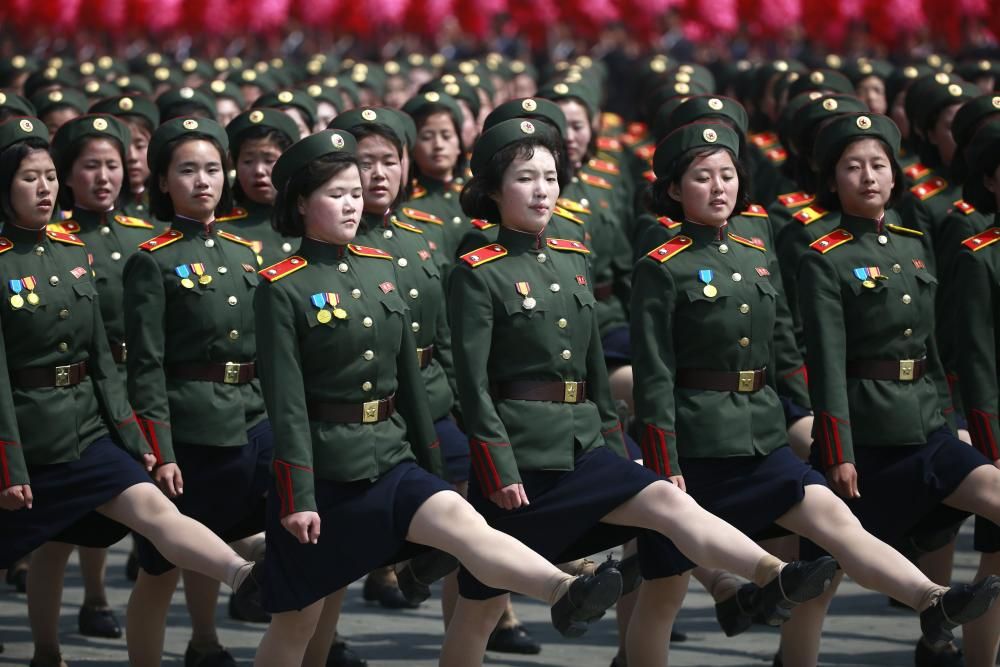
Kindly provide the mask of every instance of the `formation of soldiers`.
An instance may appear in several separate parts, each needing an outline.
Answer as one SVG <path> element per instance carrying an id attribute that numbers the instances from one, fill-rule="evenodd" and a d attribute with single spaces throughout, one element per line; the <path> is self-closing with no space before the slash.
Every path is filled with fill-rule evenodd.
<path id="1" fill-rule="evenodd" d="M 951 60 L 938 54 L 903 63 L 831 55 L 815 63 L 780 60 L 709 67 L 657 55 L 640 58 L 632 117 L 606 112 L 609 69 L 587 55 L 541 65 L 493 53 L 462 61 L 420 52 L 382 63 L 315 53 L 295 60 L 182 59 L 147 52 L 132 60 L 10 57 L 0 66 L 0 274 L 0 371 L 0 554 L 10 584 L 29 591 L 36 666 L 62 665 L 57 629 L 62 570 L 77 545 L 88 591 L 78 620 L 83 634 L 118 638 L 123 632 L 102 591 L 103 548 L 135 531 L 128 641 L 131 664 L 159 665 L 168 606 L 182 569 L 193 631 L 185 665 L 235 665 L 214 631 L 219 580 L 232 586 L 231 616 L 269 625 L 257 664 L 365 665 L 335 633 L 344 586 L 365 574 L 364 598 L 392 609 L 418 606 L 441 578 L 446 665 L 478 664 L 484 651 L 539 652 L 503 591 L 516 589 L 553 604 L 553 624 L 572 637 L 617 601 L 619 617 L 642 625 L 648 644 L 622 635 L 615 665 L 662 665 L 690 573 L 712 593 L 722 629 L 735 636 L 754 623 L 787 624 L 774 664 L 815 665 L 825 609 L 836 589 L 831 553 L 847 574 L 922 613 L 916 665 L 995 665 L 1000 637 L 1000 529 L 1000 418 L 999 323 L 1000 59 Z M 537 552 L 569 574 L 544 595 L 536 579 L 557 576 L 527 556 L 517 565 L 481 555 L 422 512 L 445 489 L 469 500 L 432 506 L 482 543 Z M 152 475 L 162 497 L 217 536 L 210 548 L 154 528 L 164 508 L 131 493 Z M 949 588 L 956 534 L 972 513 L 982 561 L 975 583 Z M 655 488 L 666 515 L 689 516 L 677 489 L 724 521 L 696 529 L 633 505 Z M 734 526 L 779 558 L 757 558 L 749 544 L 711 542 Z M 622 544 L 624 560 L 597 567 L 584 556 Z M 956 626 L 965 627 L 964 655 L 951 640 Z M 602 454 L 642 463 L 621 471 Z M 488 531 L 465 513 L 470 505 L 487 518 Z"/>

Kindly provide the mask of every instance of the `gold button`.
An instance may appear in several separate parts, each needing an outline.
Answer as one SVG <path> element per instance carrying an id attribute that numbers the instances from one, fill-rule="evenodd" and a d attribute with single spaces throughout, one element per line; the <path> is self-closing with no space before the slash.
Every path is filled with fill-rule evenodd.
<path id="1" fill-rule="evenodd" d="M 392 238 L 393 234 L 392 230 L 385 230 L 383 233 L 383 238 L 388 239 Z"/>
<path id="2" fill-rule="evenodd" d="M 240 335 L 239 331 L 234 329 L 229 332 L 229 338 L 234 341 L 238 339 Z"/>
<path id="3" fill-rule="evenodd" d="M 544 263 L 547 259 L 546 255 L 543 253 L 539 253 L 537 256 L 537 261 L 540 263 Z"/>
<path id="4" fill-rule="evenodd" d="M 402 267 L 406 267 L 408 263 L 407 259 L 405 258 L 399 258 L 397 262 L 398 266 Z"/>
<path id="5" fill-rule="evenodd" d="M 904 294 L 901 299 L 902 303 L 908 305 L 912 302 L 912 297 L 908 294 Z"/>
<path id="6" fill-rule="evenodd" d="M 217 270 L 219 274 L 226 274 L 228 270 L 226 266 L 219 266 Z"/>
<path id="7" fill-rule="evenodd" d="M 101 234 L 106 236 L 110 234 L 111 230 L 109 226 L 103 226 L 99 229 Z"/>
<path id="8" fill-rule="evenodd" d="M 904 337 L 908 337 L 912 336 L 913 332 L 912 328 L 908 328 L 904 330 L 903 335 Z"/>
<path id="9" fill-rule="evenodd" d="M 43 255 L 45 251 L 44 247 L 40 246 L 39 246 L 35 248 L 35 254 L 39 256 Z"/>
<path id="10" fill-rule="evenodd" d="M 113 251 L 110 256 L 113 261 L 119 261 L 122 257 L 121 253 L 117 251 Z"/>
<path id="11" fill-rule="evenodd" d="M 210 248 L 214 247 L 215 243 L 216 242 L 212 239 L 209 239 L 205 240 L 204 244 L 206 248 Z"/>
<path id="12" fill-rule="evenodd" d="M 238 300 L 236 296 L 229 296 L 227 300 L 228 305 L 232 306 L 236 306 L 238 304 Z"/>
<path id="13" fill-rule="evenodd" d="M 729 249 L 727 245 L 724 243 L 718 247 L 720 253 L 725 254 L 727 253 Z"/>
<path id="14" fill-rule="evenodd" d="M 362 390 L 366 392 L 370 391 L 371 390 L 373 385 L 370 381 L 365 381 L 361 386 Z"/>
<path id="15" fill-rule="evenodd" d="M 554 283 L 550 285 L 550 290 L 555 293 L 560 291 L 560 285 L 556 283 Z"/>
<path id="16" fill-rule="evenodd" d="M 361 291 L 359 289 L 355 288 L 356 289 L 352 289 L 351 294 L 352 298 L 356 299 L 360 299 L 361 295 Z"/>
<path id="17" fill-rule="evenodd" d="M 732 274 L 732 280 L 735 282 L 740 282 L 742 279 L 742 275 L 737 272 Z"/>
<path id="18" fill-rule="evenodd" d="M 64 320 L 69 318 L 70 314 L 69 310 L 65 309 L 63 309 L 59 311 L 59 318 Z"/>
<path id="19" fill-rule="evenodd" d="M 414 299 L 418 298 L 419 294 L 419 291 L 415 288 L 409 290 L 409 296 Z"/>
<path id="20" fill-rule="evenodd" d="M 337 266 L 337 270 L 342 273 L 346 273 L 348 271 L 348 267 L 347 263 L 343 262 L 342 262 Z"/>
<path id="21" fill-rule="evenodd" d="M 373 326 L 373 321 L 371 317 L 366 316 L 362 321 L 362 325 L 367 328 L 369 328 Z"/>
<path id="22" fill-rule="evenodd" d="M 66 342 L 62 342 L 58 344 L 58 349 L 60 352 L 64 352 L 68 351 L 68 345 Z"/>
<path id="23" fill-rule="evenodd" d="M 571 358 L 572 354 L 570 350 L 563 350 L 561 354 L 561 355 L 564 360 L 568 360 Z"/>
<path id="24" fill-rule="evenodd" d="M 55 286 L 59 284 L 59 277 L 54 275 L 50 277 L 49 281 L 50 285 Z"/>
<path id="25" fill-rule="evenodd" d="M 890 268 L 893 272 L 898 274 L 902 272 L 902 268 L 899 264 L 895 264 Z"/>
<path id="26" fill-rule="evenodd" d="M 291 244 L 287 242 L 286 242 L 282 244 L 281 248 L 283 252 L 291 252 L 292 248 Z"/>
<path id="27" fill-rule="evenodd" d="M 567 320 L 564 318 L 560 318 L 557 322 L 557 326 L 560 328 L 566 328 L 568 324 Z"/>
<path id="28" fill-rule="evenodd" d="M 420 323 L 418 322 L 412 322 L 411 326 L 412 331 L 415 333 L 420 331 Z"/>
<path id="29" fill-rule="evenodd" d="M 363 354 L 363 359 L 371 361 L 374 357 L 374 352 L 371 350 L 366 350 Z"/>
<path id="30" fill-rule="evenodd" d="M 744 337 L 739 340 L 739 345 L 744 348 L 749 346 L 750 342 L 750 338 Z"/>
<path id="31" fill-rule="evenodd" d="M 748 314 L 750 311 L 750 306 L 747 304 L 742 304 L 739 308 L 740 313 L 743 314 Z"/>

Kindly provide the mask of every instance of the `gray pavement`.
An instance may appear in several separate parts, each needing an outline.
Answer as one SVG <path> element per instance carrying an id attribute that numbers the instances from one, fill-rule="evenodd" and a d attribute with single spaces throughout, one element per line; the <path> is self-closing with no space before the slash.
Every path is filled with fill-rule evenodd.
<path id="1" fill-rule="evenodd" d="M 912 649 L 919 632 L 915 614 L 890 608 L 885 597 L 864 590 L 847 580 L 833 603 L 822 646 L 821 665 L 890 667 L 912 665 Z M 367 605 L 361 600 L 360 584 L 351 586 L 339 630 L 372 667 L 389 666 L 429 667 L 435 665 L 442 635 L 437 595 L 416 611 L 394 612 Z M 757 630 L 729 640 L 716 625 L 711 600 L 694 581 L 676 626 L 689 634 L 689 641 L 672 646 L 671 663 L 672 667 L 769 666 L 777 644 L 778 632 L 768 629 Z M 488 655 L 486 665 L 525 667 L 532 665 L 587 667 L 606 667 L 614 656 L 617 639 L 616 626 L 611 613 L 584 637 L 574 641 L 561 639 L 549 624 L 546 606 L 516 597 L 516 610 L 535 637 L 545 643 L 539 656 Z M 70 665 L 107 666 L 128 664 L 124 640 L 92 640 L 76 634 L 76 614 L 83 595 L 75 555 L 68 569 L 61 627 L 63 652 Z M 0 640 L 7 648 L 0 656 L 0 665 L 27 665 L 32 655 L 25 598 L 0 582 Z M 218 617 L 221 639 L 241 664 L 250 665 L 263 627 L 228 620 L 225 597 L 221 596 Z M 169 614 L 164 665 L 181 665 L 189 633 L 182 593 L 177 593 Z M 123 575 L 127 542 L 114 546 L 109 557 L 108 582 L 110 601 L 123 625 L 130 585 Z M 974 574 L 978 558 L 971 550 L 971 521 L 961 535 L 954 581 L 970 581 Z"/>

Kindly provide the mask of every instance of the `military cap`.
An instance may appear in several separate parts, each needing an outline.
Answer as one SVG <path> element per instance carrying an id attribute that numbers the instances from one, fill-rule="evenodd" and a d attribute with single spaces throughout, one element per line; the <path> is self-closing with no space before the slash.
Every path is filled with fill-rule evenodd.
<path id="1" fill-rule="evenodd" d="M 26 72 L 32 72 L 37 68 L 37 64 L 33 59 L 28 56 L 17 54 L 6 58 L 0 59 L 0 87 L 10 85 L 15 78 Z"/>
<path id="2" fill-rule="evenodd" d="M 207 79 L 211 78 L 216 74 L 212 67 L 206 62 L 197 58 L 189 57 L 182 60 L 179 64 L 179 69 L 185 77 L 195 75 Z"/>
<path id="3" fill-rule="evenodd" d="M 766 94 L 768 84 L 776 75 L 784 75 L 790 72 L 795 72 L 801 75 L 808 71 L 804 65 L 799 61 L 793 60 L 778 59 L 763 64 L 753 70 L 752 79 L 752 84 L 749 91 L 754 100 L 760 100 Z"/>
<path id="4" fill-rule="evenodd" d="M 926 130 L 942 109 L 953 104 L 963 104 L 981 94 L 979 88 L 957 77 L 943 73 L 939 73 L 923 78 L 915 82 L 908 93 L 905 103 L 905 109 L 907 117 L 912 126 L 921 130 Z"/>
<path id="5" fill-rule="evenodd" d="M 859 82 L 869 77 L 877 77 L 887 82 L 894 70 L 893 66 L 890 62 L 879 59 L 858 58 L 845 64 L 842 70 L 843 74 L 856 86 Z"/>
<path id="6" fill-rule="evenodd" d="M 37 113 L 33 105 L 25 98 L 13 92 L 0 90 L 0 109 L 5 109 L 19 116 L 36 116 Z"/>
<path id="7" fill-rule="evenodd" d="M 162 156 L 162 152 L 169 143 L 179 138 L 189 135 L 195 138 L 201 138 L 208 137 L 218 143 L 224 153 L 228 151 L 229 145 L 228 137 L 224 129 L 215 121 L 210 119 L 186 117 L 167 120 L 155 130 L 151 138 L 147 151 L 147 163 L 151 166 L 156 165 Z"/>
<path id="8" fill-rule="evenodd" d="M 325 102 L 334 106 L 338 111 L 344 106 L 344 102 L 337 89 L 316 83 L 306 85 L 305 91 L 316 103 Z"/>
<path id="9" fill-rule="evenodd" d="M 402 120 L 400 113 L 395 110 L 384 107 L 361 107 L 344 112 L 337 116 L 329 125 L 328 129 L 336 129 L 351 132 L 354 128 L 371 124 L 380 124 L 390 129 L 404 146 L 409 146 L 406 124 Z"/>
<path id="10" fill-rule="evenodd" d="M 749 125 L 748 114 L 743 106 L 737 101 L 729 97 L 710 95 L 697 95 L 686 99 L 670 114 L 670 126 L 665 134 L 668 134 L 675 129 L 702 119 L 717 118 L 730 120 L 741 134 L 747 132 Z"/>
<path id="11" fill-rule="evenodd" d="M 716 83 L 715 77 L 709 69 L 701 64 L 693 63 L 683 63 L 676 66 L 674 70 L 673 77 L 675 81 L 682 82 L 692 83 L 702 88 L 707 92 L 715 91 Z"/>
<path id="12" fill-rule="evenodd" d="M 672 125 L 671 118 L 674 112 L 690 98 L 686 96 L 679 96 L 675 95 L 663 102 L 656 111 L 651 122 L 651 130 L 653 138 L 657 142 L 666 137 L 676 127 Z"/>
<path id="13" fill-rule="evenodd" d="M 253 103 L 252 108 L 262 108 L 267 107 L 274 108 L 293 107 L 301 111 L 306 117 L 306 123 L 310 128 L 314 125 L 318 110 L 316 101 L 304 91 L 287 89 L 262 95 Z"/>
<path id="14" fill-rule="evenodd" d="M 110 75 L 124 74 L 128 71 L 124 63 L 108 55 L 101 55 L 94 62 L 96 66 L 97 73 L 103 77 Z"/>
<path id="15" fill-rule="evenodd" d="M 717 122 L 695 122 L 676 129 L 657 145 L 653 160 L 653 169 L 657 177 L 665 177 L 671 168 L 682 155 L 691 150 L 700 148 L 711 149 L 725 148 L 732 152 L 734 159 L 739 159 L 740 149 L 739 133 L 727 125 Z"/>
<path id="16" fill-rule="evenodd" d="M 824 97 L 824 93 L 817 91 L 809 91 L 790 98 L 782 109 L 776 124 L 776 128 L 781 144 L 787 149 L 798 151 L 793 138 L 793 122 L 796 115 L 803 107 L 813 101 Z"/>
<path id="17" fill-rule="evenodd" d="M 51 143 L 53 155 L 64 154 L 85 138 L 92 137 L 110 139 L 118 142 L 123 151 L 127 151 L 131 141 L 131 133 L 127 125 L 111 115 L 103 114 L 88 114 L 73 119 L 61 126 L 52 139 Z"/>
<path id="18" fill-rule="evenodd" d="M 991 76 L 995 77 L 1000 76 L 1000 60 L 994 59 L 981 58 L 981 59 L 970 60 L 960 64 L 956 71 L 965 79 L 969 81 L 975 81 L 978 77 Z"/>
<path id="19" fill-rule="evenodd" d="M 29 99 L 33 99 L 36 92 L 44 88 L 55 86 L 59 88 L 74 88 L 79 83 L 79 78 L 71 69 L 61 69 L 51 66 L 47 66 L 33 72 L 26 80 L 23 87 L 24 93 Z"/>
<path id="20" fill-rule="evenodd" d="M 924 63 L 933 69 L 947 73 L 951 73 L 954 69 L 954 64 L 952 60 L 937 53 L 930 53 L 923 58 Z"/>
<path id="21" fill-rule="evenodd" d="M 968 175 L 963 186 L 963 198 L 977 209 L 985 213 L 997 211 L 995 193 L 988 191 L 983 182 L 984 176 L 993 176 L 987 171 L 996 167 L 997 156 L 1000 152 L 1000 120 L 992 120 L 979 128 L 971 140 L 969 149 L 966 156 Z"/>
<path id="22" fill-rule="evenodd" d="M 85 96 L 80 92 L 74 89 L 55 89 L 36 94 L 31 98 L 31 102 L 37 111 L 38 116 L 43 116 L 51 111 L 63 107 L 70 107 L 82 113 L 87 111 L 88 103 Z"/>
<path id="23" fill-rule="evenodd" d="M 263 127 L 280 132 L 286 136 L 291 143 L 298 140 L 300 136 L 298 127 L 293 119 L 280 110 L 269 108 L 259 108 L 244 112 L 232 119 L 225 129 L 232 147 L 234 155 L 239 152 L 239 145 L 241 141 L 241 135 L 248 130 L 259 127 Z"/>
<path id="24" fill-rule="evenodd" d="M 965 103 L 954 116 L 951 126 L 951 133 L 957 149 L 949 169 L 957 180 L 964 180 L 967 166 L 966 159 L 966 152 L 971 153 L 974 147 L 971 141 L 978 128 L 989 118 L 1000 119 L 1000 92 L 985 95 L 981 95 Z"/>
<path id="25" fill-rule="evenodd" d="M 891 108 L 896 97 L 902 92 L 909 89 L 917 80 L 934 73 L 934 70 L 925 64 L 911 64 L 895 69 L 886 81 L 886 97 L 888 105 Z"/>
<path id="26" fill-rule="evenodd" d="M 144 96 L 119 95 L 95 102 L 89 109 L 89 113 L 96 114 L 108 114 L 117 117 L 127 115 L 140 116 L 148 121 L 152 128 L 159 126 L 160 118 L 159 110 L 153 102 Z"/>
<path id="27" fill-rule="evenodd" d="M 346 94 L 353 106 L 357 106 L 361 104 L 360 92 L 356 85 L 346 77 L 328 76 L 323 78 L 320 82 L 324 87 L 333 89 L 339 93 Z M 341 104 L 337 104 L 339 110 Z"/>
<path id="28" fill-rule="evenodd" d="M 835 70 L 817 69 L 804 74 L 800 74 L 788 87 L 789 96 L 793 97 L 803 92 L 807 92 L 811 90 L 826 91 L 854 94 L 855 87 L 849 78 L 842 73 Z"/>
<path id="29" fill-rule="evenodd" d="M 319 54 L 310 58 L 305 64 L 304 68 L 307 76 L 314 79 L 334 75 L 340 72 L 340 64 L 337 59 L 328 57 L 323 54 Z"/>
<path id="30" fill-rule="evenodd" d="M 284 188 L 292 176 L 315 160 L 327 155 L 340 153 L 354 155 L 357 150 L 357 141 L 351 133 L 345 130 L 324 130 L 298 141 L 285 151 L 276 162 L 272 171 L 272 184 L 279 190 Z"/>
<path id="31" fill-rule="evenodd" d="M 380 99 L 384 93 L 386 81 L 386 77 L 382 67 L 374 63 L 370 64 L 365 62 L 358 62 L 353 64 L 344 74 L 359 88 L 363 87 L 371 89 Z"/>
<path id="32" fill-rule="evenodd" d="M 387 77 L 395 76 L 407 78 L 410 67 L 408 61 L 404 59 L 391 59 L 382 63 L 382 69 Z"/>
<path id="33" fill-rule="evenodd" d="M 399 123 L 403 130 L 406 144 L 410 150 L 415 145 L 417 134 L 417 129 L 416 124 L 412 117 L 408 114 L 398 109 L 390 108 L 386 107 L 385 110 L 396 115 Z"/>
<path id="34" fill-rule="evenodd" d="M 225 81 L 231 81 L 241 86 L 255 86 L 259 88 L 263 91 L 268 91 L 277 87 L 274 77 L 268 72 L 259 72 L 255 69 L 251 67 L 250 68 L 232 69 L 225 77 Z"/>
<path id="35" fill-rule="evenodd" d="M 808 133 L 820 123 L 842 113 L 866 113 L 870 111 L 866 104 L 852 94 L 827 94 L 804 104 L 792 118 L 789 136 L 797 150 L 806 150 L 804 143 L 807 138 Z"/>
<path id="36" fill-rule="evenodd" d="M 204 94 L 213 96 L 217 100 L 221 98 L 233 100 L 241 109 L 245 104 L 245 97 L 237 84 L 231 81 L 217 80 L 213 80 L 199 88 Z"/>
<path id="37" fill-rule="evenodd" d="M 586 108 L 589 116 L 593 116 L 599 112 L 599 101 L 595 92 L 589 87 L 581 82 L 556 81 L 548 83 L 539 90 L 537 96 L 557 102 L 572 99 L 581 102 Z"/>
<path id="38" fill-rule="evenodd" d="M 542 98 L 522 98 L 508 101 L 498 106 L 486 117 L 483 127 L 484 132 L 501 122 L 515 118 L 526 118 L 530 120 L 544 120 L 554 125 L 561 136 L 566 134 L 566 120 L 565 115 L 560 107 L 550 100 Z"/>
<path id="39" fill-rule="evenodd" d="M 433 91 L 447 94 L 456 99 L 463 101 L 469 106 L 472 116 L 478 117 L 481 106 L 481 101 L 475 89 L 463 79 L 451 74 L 445 74 L 439 79 L 427 82 L 419 88 L 420 93 Z"/>
<path id="40" fill-rule="evenodd" d="M 269 74 L 278 88 L 291 88 L 294 82 L 293 71 L 287 67 L 284 60 L 280 58 L 274 58 L 270 61 L 261 61 L 255 64 L 255 69 L 260 73 L 265 73 Z"/>
<path id="41" fill-rule="evenodd" d="M 846 145 L 852 141 L 864 138 L 877 138 L 888 144 L 890 151 L 889 159 L 895 163 L 899 150 L 901 138 L 899 129 L 889 117 L 880 114 L 866 113 L 847 113 L 839 115 L 826 125 L 820 129 L 815 141 L 814 156 L 818 164 L 827 165 L 838 159 Z"/>
<path id="42" fill-rule="evenodd" d="M 457 128 L 461 128 L 463 123 L 463 113 L 456 100 L 445 93 L 441 93 L 434 91 L 430 91 L 416 95 L 404 104 L 402 111 L 412 117 L 421 113 L 429 107 L 441 107 L 446 108 Z"/>
<path id="43" fill-rule="evenodd" d="M 119 94 L 120 90 L 115 84 L 107 82 L 95 80 L 87 81 L 83 86 L 83 91 L 89 99 L 101 99 Z"/>
<path id="44" fill-rule="evenodd" d="M 172 107 L 182 105 L 193 105 L 207 113 L 213 119 L 216 115 L 216 108 L 214 100 L 204 93 L 192 87 L 185 86 L 166 91 L 156 99 L 156 104 L 162 117 L 167 115 L 167 111 Z"/>
<path id="45" fill-rule="evenodd" d="M 538 74 L 537 69 L 532 64 L 519 59 L 510 61 L 510 71 L 514 77 L 521 76 L 526 76 L 534 80 L 537 80 Z"/>
<path id="46" fill-rule="evenodd" d="M 536 138 L 540 139 L 544 138 L 557 143 L 561 141 L 561 137 L 556 135 L 556 128 L 546 123 L 540 123 L 524 118 L 516 118 L 500 122 L 481 134 L 476 143 L 471 158 L 471 169 L 474 175 L 484 170 L 489 161 L 494 155 L 507 146 L 520 140 Z"/>
<path id="47" fill-rule="evenodd" d="M 147 71 L 167 63 L 167 58 L 160 53 L 155 51 L 146 53 L 139 54 L 128 60 L 129 70 L 133 72 Z"/>
<path id="48" fill-rule="evenodd" d="M 136 74 L 121 75 L 115 79 L 115 83 L 124 94 L 139 95 L 152 95 L 153 91 L 153 86 L 145 76 Z"/>
<path id="49" fill-rule="evenodd" d="M 4 151 L 14 144 L 32 138 L 40 139 L 48 143 L 49 139 L 49 133 L 44 123 L 35 117 L 12 117 L 0 124 L 0 151 Z"/>
<path id="50" fill-rule="evenodd" d="M 145 73 L 148 78 L 157 85 L 166 85 L 172 87 L 183 86 L 185 83 L 185 77 L 178 71 L 164 64 L 146 71 Z"/>

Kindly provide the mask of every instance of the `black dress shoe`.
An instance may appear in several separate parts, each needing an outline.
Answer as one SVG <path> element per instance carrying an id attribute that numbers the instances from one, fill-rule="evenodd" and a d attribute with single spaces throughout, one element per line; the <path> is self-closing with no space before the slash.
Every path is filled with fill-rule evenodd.
<path id="1" fill-rule="evenodd" d="M 232 592 L 231 606 L 236 605 L 241 609 L 250 609 L 255 608 L 262 609 L 262 601 L 261 586 L 263 579 L 263 573 L 264 561 L 259 561 L 254 563 L 249 573 L 239 587 Z"/>
<path id="2" fill-rule="evenodd" d="M 541 652 L 541 646 L 528 632 L 523 626 L 518 625 L 514 627 L 498 628 L 491 633 L 487 645 L 487 651 L 515 654 L 535 655 Z"/>
<path id="3" fill-rule="evenodd" d="M 837 562 L 831 557 L 825 556 L 813 561 L 797 561 L 787 564 L 773 581 L 758 590 L 752 605 L 753 616 L 761 614 L 766 625 L 778 626 L 788 619 L 791 610 L 794 606 L 808 601 L 820 595 L 830 586 L 837 569 Z"/>
<path id="4" fill-rule="evenodd" d="M 429 598 L 431 594 L 430 585 L 456 570 L 460 564 L 454 556 L 436 549 L 432 549 L 416 556 L 404 564 L 396 573 L 398 589 L 409 603 L 415 607 Z"/>
<path id="5" fill-rule="evenodd" d="M 328 667 L 367 667 L 368 664 L 366 660 L 362 658 L 341 639 L 336 638 L 331 646 L 325 665 Z"/>
<path id="6" fill-rule="evenodd" d="M 185 667 L 238 667 L 237 663 L 232 655 L 219 644 L 211 650 L 204 652 L 198 651 L 189 643 L 185 652 L 184 663 Z"/>
<path id="7" fill-rule="evenodd" d="M 753 624 L 766 625 L 780 625 L 789 619 L 791 615 L 790 610 L 780 606 L 776 606 L 766 614 L 756 607 L 760 589 L 754 583 L 747 583 L 740 587 L 735 595 L 721 602 L 715 604 L 715 610 L 718 623 L 728 637 L 739 635 L 749 629 Z M 779 622 L 773 624 L 774 619 Z"/>
<path id="8" fill-rule="evenodd" d="M 944 645 L 939 651 L 932 648 L 921 638 L 917 643 L 914 656 L 914 663 L 915 667 L 964 667 L 964 657 L 962 651 L 950 643 Z"/>
<path id="9" fill-rule="evenodd" d="M 78 629 L 80 634 L 85 636 L 116 639 L 122 637 L 122 631 L 114 614 L 110 608 L 85 605 L 80 608 L 78 615 Z"/>
<path id="10" fill-rule="evenodd" d="M 25 593 L 27 586 L 27 575 L 28 569 L 26 565 L 22 567 L 19 567 L 8 569 L 6 575 L 6 582 L 7 584 L 15 587 L 18 593 Z"/>
<path id="11" fill-rule="evenodd" d="M 783 660 L 781 654 L 779 650 L 774 656 L 772 663 L 772 667 L 783 667 Z"/>
<path id="12" fill-rule="evenodd" d="M 1000 577 L 992 575 L 974 584 L 954 586 L 933 606 L 920 613 L 920 622 L 923 638 L 929 648 L 939 649 L 953 640 L 952 630 L 958 626 L 976 619 L 988 611 L 1000 593 Z"/>
<path id="13" fill-rule="evenodd" d="M 677 630 L 672 630 L 670 637 L 670 643 L 680 643 L 687 642 L 688 638 L 687 634 L 681 631 Z"/>
<path id="14" fill-rule="evenodd" d="M 627 595 L 636 590 L 642 582 L 642 578 L 640 570 L 640 565 L 638 555 L 631 555 L 617 562 L 617 568 L 621 574 L 623 583 L 623 587 L 622 596 Z M 613 562 L 610 555 L 608 561 Z"/>
<path id="15" fill-rule="evenodd" d="M 621 575 L 616 569 L 608 567 L 590 576 L 584 575 L 574 579 L 565 594 L 556 601 L 551 610 L 551 619 L 554 626 L 564 637 L 579 637 L 585 633 L 589 624 L 603 617 L 607 609 L 614 605 L 621 595 L 622 585 Z"/>
<path id="16" fill-rule="evenodd" d="M 382 607 L 388 609 L 415 609 L 419 607 L 419 603 L 414 605 L 409 602 L 397 586 L 378 580 L 370 574 L 365 580 L 362 594 L 365 601 L 372 602 L 376 602 Z"/>
<path id="17" fill-rule="evenodd" d="M 233 620 L 254 623 L 261 623 L 265 624 L 271 622 L 271 615 L 261 607 L 257 606 L 246 607 L 241 604 L 239 599 L 232 593 L 229 598 L 228 609 L 229 617 Z"/>

